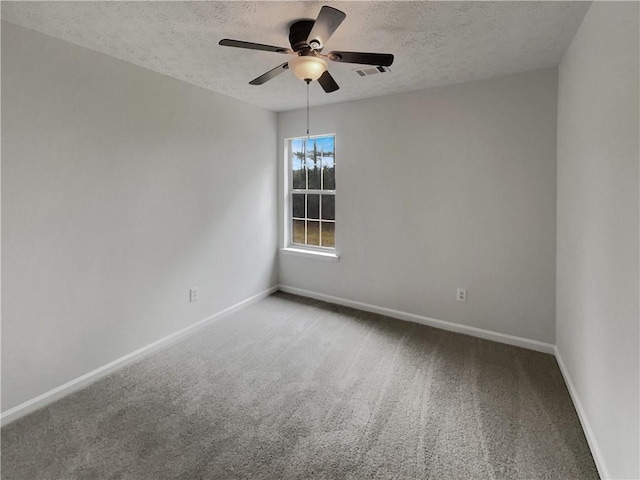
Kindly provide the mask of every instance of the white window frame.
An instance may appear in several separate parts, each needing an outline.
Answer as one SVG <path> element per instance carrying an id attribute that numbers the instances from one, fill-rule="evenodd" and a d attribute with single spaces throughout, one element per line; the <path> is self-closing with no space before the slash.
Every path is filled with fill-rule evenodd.
<path id="1" fill-rule="evenodd" d="M 285 187 L 284 216 L 284 246 L 281 250 L 283 253 L 302 256 L 310 256 L 316 258 L 335 261 L 339 258 L 336 252 L 336 229 L 334 226 L 334 247 L 321 246 L 293 243 L 293 211 L 292 206 L 293 198 L 293 194 L 303 194 L 332 195 L 337 198 L 336 189 L 332 190 L 322 190 L 324 178 L 321 174 L 321 189 L 294 189 L 292 170 L 293 153 L 290 148 L 292 141 L 318 138 L 333 137 L 334 143 L 334 164 L 337 171 L 337 164 L 335 163 L 336 153 L 336 135 L 332 133 L 327 133 L 319 135 L 294 137 L 284 139 L 285 167 L 284 183 Z M 322 220 L 322 204 L 321 197 L 319 197 L 319 217 L 318 222 L 322 222 L 337 223 L 337 210 L 335 219 L 330 221 Z M 307 205 L 305 201 L 305 221 L 310 221 L 307 217 Z M 321 243 L 322 228 L 320 224 L 319 234 Z M 307 231 L 305 227 L 305 236 Z"/>

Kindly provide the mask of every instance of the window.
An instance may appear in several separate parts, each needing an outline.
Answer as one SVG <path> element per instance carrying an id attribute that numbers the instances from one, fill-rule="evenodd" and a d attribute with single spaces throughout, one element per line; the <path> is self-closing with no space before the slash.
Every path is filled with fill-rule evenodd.
<path id="1" fill-rule="evenodd" d="M 315 137 L 288 139 L 289 171 L 289 227 L 290 235 L 289 242 L 291 246 L 330 251 L 335 250 L 335 194 L 336 190 L 335 169 L 335 136 L 319 136 Z"/>

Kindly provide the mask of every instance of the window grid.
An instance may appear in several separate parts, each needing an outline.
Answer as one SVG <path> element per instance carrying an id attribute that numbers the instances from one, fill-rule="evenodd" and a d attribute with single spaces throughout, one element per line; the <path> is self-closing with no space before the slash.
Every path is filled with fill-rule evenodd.
<path id="1" fill-rule="evenodd" d="M 293 221 L 305 221 L 305 241 L 304 245 L 308 245 L 308 222 L 319 222 L 319 245 L 310 244 L 313 246 L 322 246 L 325 248 L 335 248 L 323 246 L 322 241 L 322 224 L 334 224 L 335 227 L 336 219 L 327 219 L 323 218 L 322 205 L 322 196 L 335 196 L 335 191 L 326 190 L 306 190 L 296 189 L 291 191 L 290 203 L 292 206 L 292 212 L 291 216 L 292 220 L 291 227 L 293 236 Z M 305 211 L 303 217 L 294 216 L 293 211 L 293 195 L 305 195 Z M 318 218 L 310 218 L 308 211 L 308 199 L 309 195 L 319 195 L 319 209 Z"/>
<path id="2" fill-rule="evenodd" d="M 308 157 L 310 150 L 308 150 L 308 142 L 303 139 L 291 139 L 289 145 L 290 154 L 289 157 L 289 171 L 291 172 L 289 200 L 290 208 L 290 216 L 291 220 L 290 224 L 291 232 L 290 240 L 291 244 L 324 249 L 331 250 L 335 249 L 335 239 L 332 247 L 323 245 L 323 237 L 324 225 L 333 224 L 334 240 L 335 238 L 335 219 L 323 219 L 323 196 L 331 196 L 335 198 L 335 190 L 325 190 L 325 162 L 324 149 L 320 149 L 320 166 L 319 171 L 320 189 L 309 189 L 310 180 L 309 175 L 312 161 Z M 302 157 L 300 160 L 300 167 L 304 169 L 305 189 L 294 188 L 294 179 L 295 173 L 293 162 L 295 155 L 293 144 L 295 140 L 302 140 Z M 294 216 L 294 195 L 304 195 L 304 217 Z M 318 207 L 318 218 L 309 218 L 309 199 L 311 195 L 317 195 Z M 304 222 L 304 243 L 295 242 L 295 228 L 296 222 Z M 309 244 L 310 221 L 317 225 L 318 233 L 318 244 Z M 314 144 L 316 138 L 332 138 L 333 151 L 332 155 L 333 159 L 332 166 L 335 176 L 335 137 L 331 136 L 324 136 L 320 137 L 314 137 Z M 314 170 L 318 169 L 317 159 L 317 155 L 314 155 Z M 334 212 L 335 210 L 335 199 L 334 201 Z"/>

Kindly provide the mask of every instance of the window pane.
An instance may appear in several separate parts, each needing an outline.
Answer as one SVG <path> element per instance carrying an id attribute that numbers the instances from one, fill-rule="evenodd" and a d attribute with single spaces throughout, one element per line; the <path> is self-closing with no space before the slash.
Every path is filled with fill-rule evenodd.
<path id="1" fill-rule="evenodd" d="M 321 226 L 322 230 L 322 246 L 329 247 L 335 247 L 335 223 L 329 222 L 322 222 Z"/>
<path id="2" fill-rule="evenodd" d="M 310 139 L 306 144 L 306 154 L 308 173 L 308 189 L 321 189 L 321 178 L 322 158 L 321 153 L 318 149 L 318 145 L 315 139 Z"/>
<path id="3" fill-rule="evenodd" d="M 307 195 L 307 218 L 314 219 L 319 219 L 319 199 L 320 195 L 315 194 Z"/>
<path id="4" fill-rule="evenodd" d="M 334 141 L 333 137 L 322 138 L 323 147 L 322 150 L 322 161 L 323 183 L 323 189 L 328 190 L 335 190 L 335 168 Z"/>
<path id="5" fill-rule="evenodd" d="M 292 160 L 292 171 L 293 189 L 306 189 L 306 183 L 305 160 L 304 145 L 303 140 L 294 140 L 291 142 Z"/>
<path id="6" fill-rule="evenodd" d="M 293 243 L 305 244 L 305 220 L 293 220 L 293 231 L 292 233 Z"/>
<path id="7" fill-rule="evenodd" d="M 321 171 L 320 158 L 315 163 L 312 158 L 308 158 L 308 189 L 321 189 Z"/>
<path id="8" fill-rule="evenodd" d="M 322 219 L 327 220 L 335 220 L 335 195 L 322 195 Z"/>
<path id="9" fill-rule="evenodd" d="M 307 221 L 307 245 L 319 245 L 319 236 L 320 238 L 319 232 L 320 222 L 316 221 Z"/>
<path id="10" fill-rule="evenodd" d="M 323 178 L 323 190 L 336 190 L 335 181 L 335 165 L 329 166 L 323 164 L 323 172 L 322 170 Z"/>
<path id="11" fill-rule="evenodd" d="M 296 218 L 305 218 L 305 194 L 292 194 L 292 216 Z"/>
<path id="12" fill-rule="evenodd" d="M 334 147 L 334 136 L 328 136 L 326 137 L 318 137 L 315 139 L 317 147 L 317 149 L 325 154 L 331 154 L 333 157 Z"/>

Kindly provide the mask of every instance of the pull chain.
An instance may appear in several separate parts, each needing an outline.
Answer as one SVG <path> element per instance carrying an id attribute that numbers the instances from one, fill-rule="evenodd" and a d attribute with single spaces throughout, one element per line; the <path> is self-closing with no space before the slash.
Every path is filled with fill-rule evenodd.
<path id="1" fill-rule="evenodd" d="M 309 85 L 311 80 L 307 79 L 306 81 L 305 79 L 307 86 L 307 101 L 306 105 L 307 111 L 307 139 L 309 139 L 310 130 L 309 129 Z"/>

